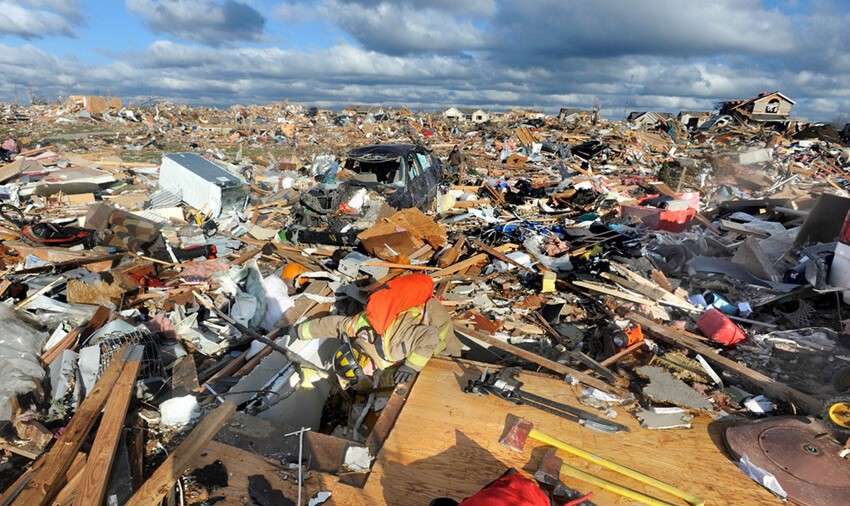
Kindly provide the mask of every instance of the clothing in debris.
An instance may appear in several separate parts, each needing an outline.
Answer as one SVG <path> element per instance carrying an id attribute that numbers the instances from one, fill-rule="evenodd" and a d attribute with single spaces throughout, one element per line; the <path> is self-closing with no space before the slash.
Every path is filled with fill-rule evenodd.
<path id="1" fill-rule="evenodd" d="M 399 314 L 382 336 L 374 336 L 368 332 L 359 332 L 360 329 L 371 327 L 366 317 L 365 311 L 351 317 L 339 316 L 327 316 L 307 321 L 297 327 L 298 339 L 331 338 L 342 338 L 343 334 L 347 335 L 359 345 L 372 359 L 378 369 L 384 369 L 401 362 L 419 372 L 433 355 L 460 356 L 461 345 L 454 332 L 450 315 L 438 300 L 432 298 L 422 307 L 414 307 Z"/>
<path id="2" fill-rule="evenodd" d="M 484 487 L 481 491 L 459 503 L 451 499 L 445 498 L 435 499 L 429 506 L 551 506 L 553 503 L 547 494 L 531 480 L 511 468 L 506 471 L 501 477 Z"/>

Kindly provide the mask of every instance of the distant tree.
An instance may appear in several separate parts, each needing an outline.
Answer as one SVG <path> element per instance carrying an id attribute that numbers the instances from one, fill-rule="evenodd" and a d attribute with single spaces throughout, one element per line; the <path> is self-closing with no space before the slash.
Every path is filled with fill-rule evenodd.
<path id="1" fill-rule="evenodd" d="M 30 105 L 47 105 L 48 101 L 45 95 L 39 95 L 30 87 L 29 92 Z"/>

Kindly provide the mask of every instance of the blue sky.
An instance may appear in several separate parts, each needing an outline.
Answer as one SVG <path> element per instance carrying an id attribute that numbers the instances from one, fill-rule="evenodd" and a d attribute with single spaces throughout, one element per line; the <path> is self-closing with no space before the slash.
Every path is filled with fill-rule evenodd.
<path id="1" fill-rule="evenodd" d="M 710 110 L 719 100 L 750 97 L 762 91 L 780 90 L 797 101 L 793 115 L 815 121 L 850 120 L 850 0 L 714 0 L 710 2 L 683 2 L 679 0 L 393 0 L 17 0 L 0 2 L 5 21 L 0 24 L 0 100 L 26 99 L 30 91 L 54 100 L 70 94 L 114 94 L 128 102 L 153 98 L 219 106 L 287 100 L 323 107 L 336 107 L 358 102 L 428 108 L 456 105 L 501 109 L 517 106 L 536 107 L 553 113 L 560 107 L 589 107 L 597 97 L 607 117 L 621 117 L 628 97 L 628 110 Z"/>

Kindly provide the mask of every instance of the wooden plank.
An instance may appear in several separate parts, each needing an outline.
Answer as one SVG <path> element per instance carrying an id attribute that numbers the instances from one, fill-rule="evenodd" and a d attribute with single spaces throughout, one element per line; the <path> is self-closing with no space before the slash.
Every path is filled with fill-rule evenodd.
<path id="1" fill-rule="evenodd" d="M 48 292 L 54 288 L 58 285 L 66 282 L 66 279 L 62 276 L 59 277 L 38 290 L 34 293 L 30 295 L 22 301 L 18 303 L 14 306 L 14 310 L 18 311 L 25 308 L 38 297 Z"/>
<path id="2" fill-rule="evenodd" d="M 509 264 L 513 265 L 524 271 L 536 274 L 537 271 L 520 263 L 504 254 L 500 251 L 489 246 L 476 239 L 471 239 L 472 243 L 477 247 L 489 255 Z"/>
<path id="3" fill-rule="evenodd" d="M 48 265 L 15 271 L 15 275 L 47 272 L 61 272 L 65 270 L 69 270 L 77 267 L 94 263 L 105 262 L 113 262 L 126 256 L 122 253 L 105 255 L 79 259 L 68 260 L 63 262 L 53 263 Z"/>
<path id="4" fill-rule="evenodd" d="M 263 247 L 255 247 L 257 248 L 250 249 L 241 255 L 231 262 L 232 265 L 241 265 L 245 263 L 258 255 L 263 251 Z"/>
<path id="5" fill-rule="evenodd" d="M 485 261 L 489 256 L 485 253 L 479 253 L 467 259 L 430 274 L 432 278 L 438 278 L 454 274 L 470 267 L 480 262 Z M 515 245 L 510 244 L 507 244 L 494 248 L 498 252 L 503 253 L 507 252 L 515 248 Z"/>
<path id="6" fill-rule="evenodd" d="M 66 474 L 73 460 L 72 459 L 83 445 L 87 436 L 94 425 L 115 384 L 118 379 L 128 357 L 126 353 L 129 346 L 125 345 L 117 354 L 80 405 L 61 436 L 46 456 L 44 465 L 35 473 L 30 481 L 17 497 L 14 503 L 26 506 L 48 504 L 62 487 L 57 480 Z"/>
<path id="7" fill-rule="evenodd" d="M 459 325 L 454 326 L 455 331 L 486 343 L 521 358 L 537 364 L 561 375 L 570 375 L 581 383 L 619 396 L 624 397 L 628 395 L 628 391 L 622 388 L 614 386 L 558 362 L 553 361 L 536 354 L 500 340 L 485 333 Z"/>
<path id="8" fill-rule="evenodd" d="M 250 352 L 250 348 L 244 351 L 239 355 L 227 361 L 227 363 L 216 372 L 203 381 L 205 382 L 194 392 L 199 393 L 203 391 L 206 384 L 218 378 L 232 376 L 245 364 L 247 356 Z"/>
<path id="9" fill-rule="evenodd" d="M 479 199 L 477 200 L 456 201 L 452 208 L 464 209 L 467 208 L 475 208 L 486 205 L 490 204 L 490 199 Z"/>
<path id="10" fill-rule="evenodd" d="M 730 372 L 743 381 L 760 389 L 765 395 L 798 404 L 807 412 L 811 414 L 819 414 L 821 409 L 821 402 L 817 399 L 745 366 L 717 353 L 716 349 L 695 340 L 677 330 L 655 322 L 645 316 L 638 313 L 630 312 L 624 316 L 634 322 L 640 324 L 643 330 L 667 342 L 681 346 L 701 355 L 709 362 Z"/>
<path id="11" fill-rule="evenodd" d="M 572 282 L 572 285 L 606 295 L 612 296 L 627 301 L 650 306 L 657 305 L 655 301 L 644 297 L 635 295 L 611 288 L 601 284 L 590 282 L 577 280 Z"/>
<path id="12" fill-rule="evenodd" d="M 75 495 L 75 503 L 97 505 L 102 504 L 105 498 L 107 485 L 116 451 L 118 447 L 120 437 L 124 434 L 122 430 L 131 398 L 135 391 L 134 387 L 136 378 L 141 366 L 144 349 L 144 345 L 137 345 L 130 349 L 128 361 L 115 384 L 105 408 L 100 425 L 81 479 L 80 485 Z"/>
<path id="13" fill-rule="evenodd" d="M 166 496 L 180 476 L 188 469 L 197 456 L 211 440 L 235 411 L 236 407 L 233 403 L 225 402 L 207 414 L 185 439 L 154 472 L 146 482 L 133 495 L 127 502 L 125 506 L 145 506 L 157 504 Z"/>
<path id="14" fill-rule="evenodd" d="M 366 266 L 371 266 L 384 267 L 392 269 L 401 269 L 423 271 L 437 271 L 441 268 L 436 267 L 421 265 L 402 264 L 398 263 L 387 262 L 372 260 L 367 261 L 362 264 Z"/>
<path id="15" fill-rule="evenodd" d="M 74 504 L 78 489 L 80 485 L 87 460 L 86 457 L 72 464 L 66 475 L 67 479 L 67 483 L 62 488 L 51 503 L 54 506 L 70 506 Z M 89 504 L 81 501 L 76 504 Z"/>
<path id="16" fill-rule="evenodd" d="M 747 228 L 743 225 L 730 220 L 720 219 L 720 229 L 743 235 L 751 236 L 759 238 L 766 238 L 770 237 L 770 234 L 766 232 L 758 230 L 752 230 Z"/>
<path id="17" fill-rule="evenodd" d="M 43 466 L 45 459 L 41 458 L 29 469 L 25 472 L 11 485 L 7 487 L 0 499 L 0 505 L 5 506 L 9 505 L 16 496 L 31 479 L 34 474 L 39 468 Z M 86 462 L 86 453 L 78 452 L 74 458 L 68 470 L 62 479 L 59 480 L 58 486 L 61 486 L 63 491 L 71 484 L 75 477 L 79 475 Z"/>
<path id="18" fill-rule="evenodd" d="M 104 325 L 112 314 L 111 310 L 100 305 L 90 320 L 86 324 L 71 331 L 58 343 L 41 355 L 41 359 L 46 365 L 50 365 L 65 349 L 74 349 L 77 340 L 82 341 L 86 339 L 95 331 Z"/>

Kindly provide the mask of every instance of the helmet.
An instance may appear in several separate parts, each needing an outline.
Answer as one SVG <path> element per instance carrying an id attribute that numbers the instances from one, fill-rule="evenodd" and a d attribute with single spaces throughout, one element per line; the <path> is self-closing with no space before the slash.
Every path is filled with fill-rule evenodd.
<path id="1" fill-rule="evenodd" d="M 339 377 L 348 382 L 352 386 L 365 380 L 368 379 L 363 369 L 369 364 L 371 360 L 367 354 L 356 344 L 345 339 L 343 344 L 339 347 L 334 356 L 333 366 L 336 373 Z"/>
<path id="2" fill-rule="evenodd" d="M 286 280 L 290 280 L 294 283 L 297 277 L 302 274 L 310 270 L 300 264 L 296 263 L 288 263 L 284 268 L 281 274 L 281 278 Z M 300 280 L 298 284 L 303 284 L 307 282 L 307 280 Z"/>

